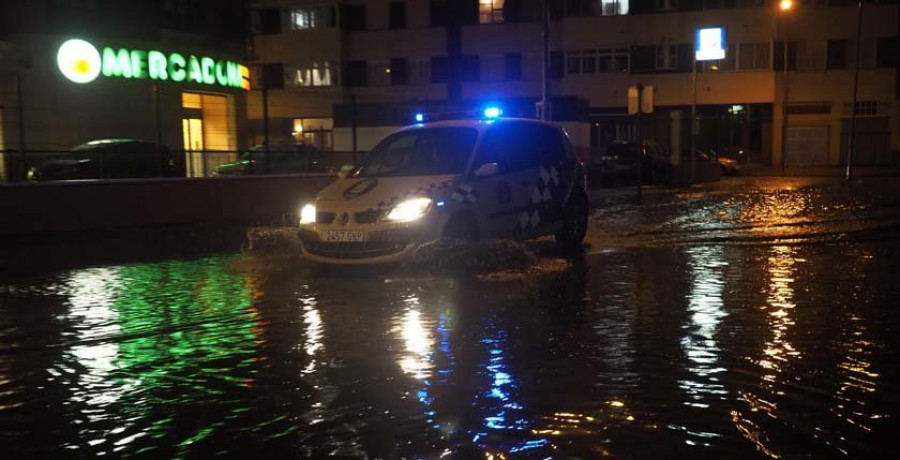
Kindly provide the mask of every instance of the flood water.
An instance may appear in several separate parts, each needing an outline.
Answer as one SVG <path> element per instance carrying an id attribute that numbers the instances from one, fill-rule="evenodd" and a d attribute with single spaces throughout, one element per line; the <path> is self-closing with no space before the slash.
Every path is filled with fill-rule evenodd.
<path id="1" fill-rule="evenodd" d="M 319 270 L 299 264 L 233 254 L 88 267 L 5 279 L 0 282 L 0 436 L 6 457 L 247 456 L 370 458 L 883 458 L 892 456 L 900 412 L 900 186 L 891 179 L 868 179 L 852 186 L 826 179 L 739 179 L 688 192 L 647 191 L 642 205 L 635 207 L 627 190 L 600 195 L 586 255 L 549 262 L 516 276 L 482 277 L 383 270 Z"/>

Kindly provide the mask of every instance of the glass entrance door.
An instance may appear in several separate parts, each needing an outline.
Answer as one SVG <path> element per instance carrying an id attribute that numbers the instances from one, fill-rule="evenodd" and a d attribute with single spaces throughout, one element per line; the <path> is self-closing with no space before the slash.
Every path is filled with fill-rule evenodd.
<path id="1" fill-rule="evenodd" d="M 198 118 L 186 118 L 182 120 L 183 122 L 183 134 L 185 157 L 186 171 L 187 177 L 204 177 L 206 173 L 203 157 L 204 145 L 203 136 L 203 120 Z"/>

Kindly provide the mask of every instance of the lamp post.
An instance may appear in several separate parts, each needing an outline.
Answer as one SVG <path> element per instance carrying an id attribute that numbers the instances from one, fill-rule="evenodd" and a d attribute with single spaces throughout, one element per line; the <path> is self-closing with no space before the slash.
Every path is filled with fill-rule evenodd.
<path id="1" fill-rule="evenodd" d="M 863 0 L 858 0 L 857 20 L 856 43 L 856 54 L 854 72 L 851 111 L 851 122 L 846 169 L 846 178 L 848 181 L 852 179 L 852 161 L 855 156 L 855 152 L 857 145 L 856 138 L 857 112 L 856 108 L 858 95 L 858 84 L 861 55 L 861 33 L 863 6 Z"/>
<path id="2" fill-rule="evenodd" d="M 779 3 L 779 11 L 783 19 L 776 20 L 776 27 L 781 24 L 781 31 L 783 46 L 783 95 L 782 108 L 781 157 L 781 164 L 782 174 L 786 176 L 788 121 L 788 107 L 789 81 L 787 25 L 787 20 L 785 15 L 793 8 L 793 0 L 781 0 Z"/>

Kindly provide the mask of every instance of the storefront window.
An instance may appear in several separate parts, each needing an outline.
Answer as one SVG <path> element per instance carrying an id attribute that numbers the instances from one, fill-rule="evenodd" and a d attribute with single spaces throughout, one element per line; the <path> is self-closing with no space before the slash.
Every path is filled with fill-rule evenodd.
<path id="1" fill-rule="evenodd" d="M 217 94 L 183 92 L 182 97 L 183 116 L 182 123 L 185 155 L 186 173 L 189 177 L 204 177 L 209 175 L 221 165 L 235 160 L 237 147 L 236 124 L 232 96 Z"/>

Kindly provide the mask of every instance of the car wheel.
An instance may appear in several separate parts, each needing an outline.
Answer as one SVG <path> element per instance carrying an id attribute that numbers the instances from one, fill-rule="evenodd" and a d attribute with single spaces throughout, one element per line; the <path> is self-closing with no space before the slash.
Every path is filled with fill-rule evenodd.
<path id="1" fill-rule="evenodd" d="M 588 216 L 588 204 L 586 196 L 582 193 L 578 193 L 570 198 L 563 211 L 563 227 L 555 236 L 557 244 L 560 248 L 568 250 L 573 250 L 581 248 L 587 230 Z"/>
<path id="2" fill-rule="evenodd" d="M 455 239 L 467 242 L 478 242 L 478 229 L 477 224 L 473 217 L 463 214 L 453 217 L 449 223 L 445 226 L 443 237 Z"/>

